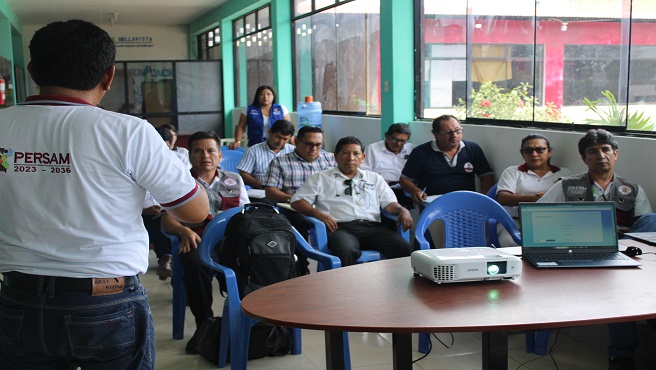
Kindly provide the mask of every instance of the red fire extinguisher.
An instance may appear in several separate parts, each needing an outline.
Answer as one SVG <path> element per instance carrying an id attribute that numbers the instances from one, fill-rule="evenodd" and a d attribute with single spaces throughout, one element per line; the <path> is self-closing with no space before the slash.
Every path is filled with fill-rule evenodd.
<path id="1" fill-rule="evenodd" d="M 4 105 L 5 103 L 5 81 L 0 74 L 0 105 Z"/>

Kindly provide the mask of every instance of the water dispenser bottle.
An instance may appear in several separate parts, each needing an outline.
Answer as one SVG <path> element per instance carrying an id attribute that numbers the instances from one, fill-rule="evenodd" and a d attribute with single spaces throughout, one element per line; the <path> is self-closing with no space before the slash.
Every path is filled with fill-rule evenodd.
<path id="1" fill-rule="evenodd" d="M 322 126 L 322 110 L 320 102 L 314 102 L 312 96 L 305 96 L 305 102 L 298 103 L 297 109 L 299 124 L 299 128 L 306 126 L 315 126 L 321 128 Z"/>

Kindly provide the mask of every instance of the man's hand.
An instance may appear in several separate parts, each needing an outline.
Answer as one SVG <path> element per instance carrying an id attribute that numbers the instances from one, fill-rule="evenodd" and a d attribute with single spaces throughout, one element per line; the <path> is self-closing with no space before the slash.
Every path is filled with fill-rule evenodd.
<path id="1" fill-rule="evenodd" d="M 402 226 L 403 231 L 406 231 L 412 228 L 413 224 L 413 220 L 410 213 L 407 209 L 403 208 L 402 208 L 398 215 L 397 220 L 397 224 L 401 226 Z"/>
<path id="2" fill-rule="evenodd" d="M 143 215 L 157 215 L 161 213 L 161 207 L 158 205 L 153 205 L 151 206 L 143 209 L 142 212 Z"/>
<path id="3" fill-rule="evenodd" d="M 201 241 L 201 237 L 195 232 L 189 228 L 185 227 L 181 229 L 178 235 L 180 239 L 180 246 L 179 253 L 182 254 L 190 252 L 193 249 L 197 248 Z"/>
<path id="4" fill-rule="evenodd" d="M 238 148 L 239 147 L 241 142 L 237 141 L 233 142 L 229 144 L 229 148 L 230 150 L 234 150 Z"/>
<path id="5" fill-rule="evenodd" d="M 317 212 L 316 216 L 315 217 L 324 223 L 328 232 L 333 232 L 337 230 L 338 226 L 335 220 L 329 215 L 322 212 Z"/>
<path id="6" fill-rule="evenodd" d="M 427 198 L 427 194 L 422 190 L 418 190 L 414 192 L 412 198 L 414 203 L 420 205 L 424 203 L 424 202 Z"/>

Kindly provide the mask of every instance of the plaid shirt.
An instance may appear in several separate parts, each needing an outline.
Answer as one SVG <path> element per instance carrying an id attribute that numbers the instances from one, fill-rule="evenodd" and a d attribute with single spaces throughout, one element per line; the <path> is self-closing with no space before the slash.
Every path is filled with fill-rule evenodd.
<path id="1" fill-rule="evenodd" d="M 311 162 L 305 160 L 298 156 L 295 151 L 287 154 L 275 157 L 271 162 L 263 186 L 271 186 L 280 189 L 287 194 L 292 195 L 296 192 L 309 176 L 315 173 L 331 168 L 336 167 L 336 164 L 333 153 L 322 151 L 317 159 Z"/>
<path id="2" fill-rule="evenodd" d="M 237 166 L 237 170 L 247 172 L 260 182 L 264 182 L 266 180 L 267 170 L 272 159 L 278 156 L 286 154 L 294 151 L 295 146 L 287 144 L 277 153 L 271 150 L 266 141 L 250 147 L 244 155 Z"/>

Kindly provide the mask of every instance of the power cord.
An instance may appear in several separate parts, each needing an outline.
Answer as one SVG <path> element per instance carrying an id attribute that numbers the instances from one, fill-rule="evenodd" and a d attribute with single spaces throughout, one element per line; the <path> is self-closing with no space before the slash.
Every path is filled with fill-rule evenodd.
<path id="1" fill-rule="evenodd" d="M 448 349 L 452 348 L 455 342 L 455 338 L 453 334 L 454 333 L 447 333 L 450 335 L 451 339 L 451 343 L 448 345 L 441 340 L 435 333 L 430 333 L 429 337 L 428 338 L 429 344 L 429 348 L 427 352 L 419 358 L 415 360 L 412 361 L 413 364 L 425 358 L 431 353 L 432 349 L 432 343 L 431 336 L 432 336 L 446 348 Z"/>
<path id="2" fill-rule="evenodd" d="M 558 343 L 557 343 L 560 331 L 560 329 L 556 329 L 556 335 L 554 341 L 554 342 L 549 349 L 548 354 L 554 364 L 556 370 L 560 370 L 559 369 L 558 365 L 554 357 L 552 352 Z M 515 369 L 518 370 L 523 367 L 527 364 L 542 358 L 546 356 L 547 355 L 542 355 L 535 358 L 528 360 L 523 363 L 522 363 Z"/>

